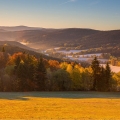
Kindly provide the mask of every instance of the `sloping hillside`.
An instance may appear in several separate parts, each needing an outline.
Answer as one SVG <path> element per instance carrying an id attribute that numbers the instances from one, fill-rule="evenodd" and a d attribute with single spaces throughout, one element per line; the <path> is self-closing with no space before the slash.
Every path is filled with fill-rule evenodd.
<path id="1" fill-rule="evenodd" d="M 18 42 L 14 41 L 0 41 L 0 45 L 4 46 L 2 45 L 6 46 L 10 46 L 9 45 L 18 47 L 29 50 L 35 51 L 35 49 L 33 49 L 22 44 Z"/>
<path id="2" fill-rule="evenodd" d="M 99 32 L 95 34 L 89 36 L 84 39 L 85 38 L 83 38 L 81 43 L 87 47 L 88 46 L 95 47 L 99 47 L 105 45 L 114 46 L 112 45 L 116 46 L 114 45 L 120 45 L 120 30 L 115 30 L 111 31 L 107 31 Z"/>
<path id="3" fill-rule="evenodd" d="M 51 60 L 49 59 L 53 60 L 62 61 L 61 59 L 55 58 L 48 56 L 45 55 L 41 53 L 36 52 L 35 50 L 25 46 L 17 42 L 11 41 L 0 41 L 0 51 L 2 51 L 3 46 L 5 48 L 5 52 L 11 54 L 11 55 L 17 52 L 25 52 L 32 55 L 37 56 L 35 57 L 39 58 L 41 54 L 43 57 L 44 58 L 48 60 Z"/>

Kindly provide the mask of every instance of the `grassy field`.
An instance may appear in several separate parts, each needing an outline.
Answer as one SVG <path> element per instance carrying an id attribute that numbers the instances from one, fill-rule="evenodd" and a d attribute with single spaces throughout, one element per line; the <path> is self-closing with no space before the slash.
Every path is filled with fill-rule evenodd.
<path id="1" fill-rule="evenodd" d="M 0 119 L 68 119 L 76 119 L 85 120 L 89 119 L 93 120 L 94 119 L 115 120 L 119 120 L 120 118 L 120 93 L 116 93 L 96 92 L 29 92 L 19 93 L 13 92 L 9 93 L 5 92 L 1 92 L 0 95 Z"/>

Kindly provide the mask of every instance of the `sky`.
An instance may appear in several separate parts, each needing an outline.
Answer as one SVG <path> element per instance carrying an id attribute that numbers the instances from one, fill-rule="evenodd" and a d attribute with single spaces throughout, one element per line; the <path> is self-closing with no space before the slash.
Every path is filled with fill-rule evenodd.
<path id="1" fill-rule="evenodd" d="M 0 0 L 0 26 L 17 26 L 22 25 L 34 27 L 53 28 L 88 28 L 100 30 L 107 30 L 120 29 L 120 0 Z"/>

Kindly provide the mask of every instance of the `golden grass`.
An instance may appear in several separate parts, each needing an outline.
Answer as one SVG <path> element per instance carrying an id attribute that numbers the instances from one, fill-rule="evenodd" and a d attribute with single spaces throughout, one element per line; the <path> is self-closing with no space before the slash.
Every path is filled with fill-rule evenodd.
<path id="1" fill-rule="evenodd" d="M 65 92 L 65 94 L 61 92 L 56 93 L 48 92 L 46 93 L 42 92 L 38 93 L 0 93 L 0 119 L 85 119 L 83 120 L 90 119 L 98 119 L 111 120 L 120 119 L 120 100 L 119 93 L 116 98 L 112 92 L 112 95 L 110 96 L 111 93 L 95 93 L 97 97 L 93 96 L 93 97 L 91 96 L 95 94 L 93 93 L 89 93 L 84 95 L 84 92 L 75 92 L 75 96 L 74 97 L 74 92 L 70 93 L 71 92 Z M 100 97 L 97 94 L 102 95 L 103 94 L 103 97 Z M 106 97 L 104 96 L 106 96 L 105 94 L 110 95 Z M 53 96 L 51 95 L 54 94 Z M 70 96 L 71 94 L 71 98 Z"/>

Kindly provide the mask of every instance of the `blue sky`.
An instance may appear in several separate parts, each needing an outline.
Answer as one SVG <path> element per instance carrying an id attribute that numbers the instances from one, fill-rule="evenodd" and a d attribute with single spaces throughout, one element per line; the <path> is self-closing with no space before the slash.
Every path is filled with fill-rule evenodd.
<path id="1" fill-rule="evenodd" d="M 72 27 L 81 28 L 89 28 L 101 30 L 105 30 L 120 29 L 120 0 L 0 0 L 0 26 L 15 26 L 22 25 L 38 27 L 51 28 L 74 28 Z"/>

